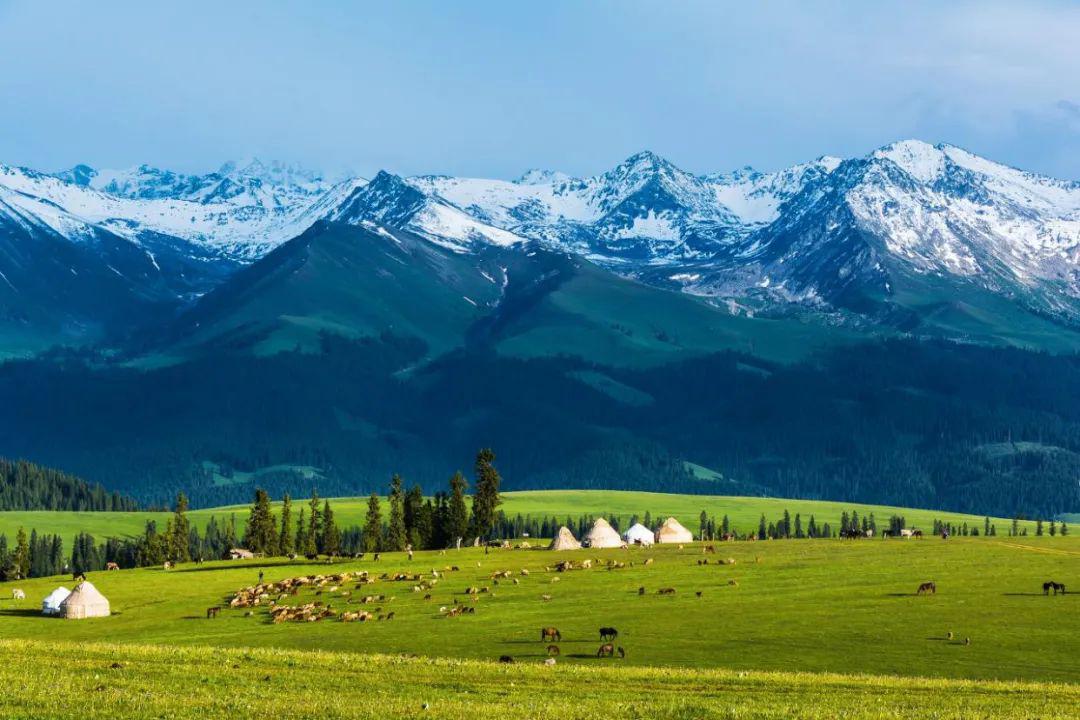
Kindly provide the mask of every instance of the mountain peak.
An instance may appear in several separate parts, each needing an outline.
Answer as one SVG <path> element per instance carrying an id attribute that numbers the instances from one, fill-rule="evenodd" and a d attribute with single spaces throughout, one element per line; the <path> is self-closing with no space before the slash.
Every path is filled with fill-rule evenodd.
<path id="1" fill-rule="evenodd" d="M 889 160 L 913 177 L 922 182 L 930 182 L 938 178 L 944 168 L 946 156 L 941 145 L 936 146 L 921 140 L 909 139 L 895 142 L 878 149 L 871 155 L 875 158 L 881 158 Z"/>

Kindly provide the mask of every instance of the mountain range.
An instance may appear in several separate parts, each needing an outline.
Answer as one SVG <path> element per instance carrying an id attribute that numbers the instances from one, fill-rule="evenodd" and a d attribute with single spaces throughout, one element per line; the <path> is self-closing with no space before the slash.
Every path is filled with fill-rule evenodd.
<path id="1" fill-rule="evenodd" d="M 254 486 L 281 492 L 350 495 L 381 491 L 392 472 L 437 488 L 480 447 L 495 447 L 507 489 L 592 487 L 853 500 L 1007 515 L 1075 512 L 1080 503 L 1080 185 L 1008 168 L 952 146 L 904 140 L 855 159 L 826 157 L 774 172 L 689 173 L 645 151 L 592 178 L 532 169 L 514 181 L 392 174 L 330 179 L 294 166 L 245 160 L 198 176 L 143 166 L 120 172 L 80 166 L 56 174 L 0 165 L 0 359 L 0 453 L 64 469 L 146 501 L 161 502 L 183 489 L 198 505 L 247 501 Z"/>
<path id="2" fill-rule="evenodd" d="M 353 246 L 338 248 L 345 254 L 367 255 L 386 241 L 432 264 L 429 245 L 443 264 L 475 277 L 496 277 L 491 268 L 514 265 L 525 280 L 545 274 L 552 254 L 607 278 L 614 288 L 624 279 L 688 296 L 694 303 L 678 303 L 722 326 L 736 317 L 816 324 L 837 332 L 904 334 L 1056 350 L 1076 348 L 1080 318 L 1080 184 L 1015 170 L 956 147 L 901 141 L 856 158 L 826 157 L 774 172 L 689 173 L 650 152 L 637 153 L 607 172 L 586 179 L 535 169 L 512 181 L 436 176 L 401 177 L 383 170 L 373 177 L 332 181 L 298 167 L 257 161 L 229 163 L 206 175 L 187 175 L 143 165 L 126 171 L 97 170 L 83 165 L 56 174 L 0 165 L 0 328 L 5 356 L 28 355 L 57 344 L 149 347 L 165 340 L 193 344 L 176 332 L 212 315 L 227 326 L 235 325 L 221 299 L 300 251 L 321 228 L 360 228 Z M 276 319 L 340 313 L 387 302 L 359 294 L 341 308 L 317 308 L 299 296 L 279 305 Z M 504 278 L 457 301 L 481 310 L 498 311 Z M 402 305 L 363 326 L 364 331 L 390 328 Z M 318 331 L 332 329 L 341 317 L 323 322 Z M 425 281 L 441 283 L 445 278 L 437 271 Z M 203 337 L 215 331 L 202 323 Z"/>

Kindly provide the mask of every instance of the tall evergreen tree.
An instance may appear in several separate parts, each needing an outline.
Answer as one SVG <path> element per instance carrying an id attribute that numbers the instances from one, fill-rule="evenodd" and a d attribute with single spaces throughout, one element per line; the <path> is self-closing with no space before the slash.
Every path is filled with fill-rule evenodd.
<path id="1" fill-rule="evenodd" d="M 244 544 L 251 552 L 268 556 L 278 555 L 278 548 L 279 532 L 274 517 L 271 512 L 269 497 L 265 490 L 258 488 L 255 492 L 254 500 L 246 526 L 244 538 Z"/>
<path id="2" fill-rule="evenodd" d="M 323 508 L 321 522 L 322 529 L 321 548 L 322 553 L 331 556 L 339 555 L 341 551 L 341 533 L 334 519 L 334 516 L 328 500 L 325 500 Z"/>
<path id="3" fill-rule="evenodd" d="M 283 555 L 290 555 L 294 553 L 295 549 L 293 535 L 291 508 L 292 506 L 290 494 L 286 492 L 283 496 L 279 538 L 278 543 L 279 552 Z"/>
<path id="4" fill-rule="evenodd" d="M 404 505 L 404 520 L 408 542 L 416 549 L 425 548 L 431 532 L 422 532 L 422 517 L 424 510 L 424 499 L 421 487 L 414 483 L 406 493 Z"/>
<path id="5" fill-rule="evenodd" d="M 768 532 L 766 523 L 766 519 L 764 514 L 762 514 L 759 521 L 758 532 L 758 540 L 765 540 L 768 536 Z"/>
<path id="6" fill-rule="evenodd" d="M 368 502 L 368 506 L 363 533 L 364 552 L 375 552 L 380 550 L 382 543 L 381 503 L 378 495 L 373 492 L 369 498 Z"/>
<path id="7" fill-rule="evenodd" d="M 322 537 L 320 511 L 318 494 L 314 489 L 309 504 L 308 524 L 305 541 L 305 555 L 316 555 L 320 550 L 319 545 Z"/>
<path id="8" fill-rule="evenodd" d="M 174 508 L 174 513 L 166 540 L 166 552 L 169 560 L 176 562 L 189 562 L 191 558 L 189 544 L 191 526 L 186 514 L 189 506 L 188 500 L 183 492 L 179 492 L 176 497 Z"/>
<path id="9" fill-rule="evenodd" d="M 301 505 L 297 523 L 295 547 L 297 553 L 306 555 L 315 553 L 313 549 L 309 552 L 308 531 L 305 516 L 305 510 Z"/>
<path id="10" fill-rule="evenodd" d="M 390 510 L 385 549 L 392 551 L 403 551 L 408 540 L 404 516 L 404 496 L 402 488 L 402 481 L 399 475 L 393 474 L 391 481 L 390 491 L 388 495 Z"/>
<path id="11" fill-rule="evenodd" d="M 466 481 L 461 472 L 457 472 L 451 479 L 450 484 L 451 491 L 448 504 L 447 533 L 448 544 L 454 544 L 463 539 L 468 532 L 469 522 L 465 499 Z"/>
<path id="12" fill-rule="evenodd" d="M 499 492 L 501 478 L 494 465 L 495 456 L 492 450 L 486 448 L 480 450 L 477 455 L 475 464 L 476 482 L 472 505 L 472 529 L 476 536 L 485 538 L 489 536 L 494 525 L 496 508 L 502 503 Z"/>

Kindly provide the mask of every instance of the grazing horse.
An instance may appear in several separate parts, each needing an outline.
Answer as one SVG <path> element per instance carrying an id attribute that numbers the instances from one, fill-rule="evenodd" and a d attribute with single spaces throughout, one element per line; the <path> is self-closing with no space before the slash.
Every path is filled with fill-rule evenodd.
<path id="1" fill-rule="evenodd" d="M 547 646 L 546 651 L 549 656 L 556 656 L 560 655 L 560 649 L 556 644 L 552 644 Z"/>
<path id="2" fill-rule="evenodd" d="M 114 562 L 106 562 L 106 571 L 119 571 L 120 567 L 118 563 Z"/>
<path id="3" fill-rule="evenodd" d="M 669 588 L 662 588 L 657 591 L 659 595 L 674 595 L 676 592 L 675 588 L 667 587 Z"/>
<path id="4" fill-rule="evenodd" d="M 206 612 L 206 619 L 216 618 L 221 610 L 221 606 L 215 606 L 207 609 Z"/>
<path id="5" fill-rule="evenodd" d="M 513 657 L 506 655 L 502 655 L 499 659 L 499 663 L 509 664 L 514 662 Z"/>
<path id="6" fill-rule="evenodd" d="M 626 655 L 626 653 L 623 647 L 619 646 L 616 651 L 620 659 L 624 659 Z"/>
<path id="7" fill-rule="evenodd" d="M 12 600 L 25 600 L 26 596 L 24 591 L 20 589 L 12 589 Z"/>
<path id="8" fill-rule="evenodd" d="M 603 643 L 599 648 L 597 652 L 597 658 L 606 657 L 613 657 L 615 653 L 615 648 L 614 644 L 610 643 Z"/>
<path id="9" fill-rule="evenodd" d="M 1053 590 L 1053 594 L 1057 595 L 1059 591 L 1064 595 L 1066 591 L 1065 585 L 1062 583 L 1058 583 L 1054 581 L 1048 581 L 1043 584 L 1044 595 L 1049 595 L 1051 590 Z"/>
<path id="10" fill-rule="evenodd" d="M 165 561 L 163 565 L 163 569 L 167 571 L 173 569 L 175 566 L 174 562 L 170 561 Z"/>
<path id="11" fill-rule="evenodd" d="M 605 641 L 612 641 L 616 639 L 618 635 L 617 629 L 613 627 L 599 627 L 600 640 Z"/>
<path id="12" fill-rule="evenodd" d="M 548 641 L 561 642 L 561 633 L 556 627 L 544 627 L 541 631 L 541 641 Z"/>
<path id="13" fill-rule="evenodd" d="M 917 593 L 919 595 L 926 593 L 932 594 L 936 594 L 936 583 L 932 582 L 925 582 L 920 584 L 918 588 Z"/>

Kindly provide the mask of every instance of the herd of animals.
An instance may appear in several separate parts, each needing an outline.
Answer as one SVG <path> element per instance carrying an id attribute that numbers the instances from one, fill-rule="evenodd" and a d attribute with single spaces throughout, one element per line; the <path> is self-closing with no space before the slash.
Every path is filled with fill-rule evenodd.
<path id="1" fill-rule="evenodd" d="M 430 602 L 433 588 L 446 574 L 460 571 L 459 566 L 449 565 L 440 570 L 431 567 L 430 573 L 383 573 L 376 579 L 367 570 L 295 577 L 273 582 L 263 582 L 263 573 L 259 572 L 259 583 L 239 590 L 228 601 L 228 607 L 247 609 L 245 616 L 253 616 L 256 606 L 267 606 L 271 623 L 294 622 L 315 622 L 335 618 L 342 622 L 390 621 L 394 619 L 395 611 L 383 612 L 382 605 L 394 601 L 393 595 L 355 593 L 378 581 L 409 582 L 413 593 L 425 592 L 423 599 Z M 475 613 L 475 604 L 483 594 L 496 595 L 490 586 L 469 586 L 463 592 L 469 604 L 455 596 L 452 605 L 439 607 L 439 615 L 449 618 Z M 634 566 L 634 561 L 567 560 L 545 567 L 548 572 L 562 573 L 574 570 L 589 570 L 595 566 L 615 570 Z M 600 644 L 595 654 L 597 658 L 626 658 L 626 650 L 616 642 L 620 634 L 615 627 L 599 627 Z M 355 604 L 366 606 L 376 603 L 381 604 L 375 608 L 338 610 L 318 599 L 302 604 L 288 604 L 303 588 L 311 588 L 318 597 L 326 593 L 348 605 Z M 556 626 L 545 626 L 540 631 L 540 641 L 546 644 L 547 664 L 554 665 L 564 636 Z M 490 580 L 495 587 L 503 580 L 519 585 L 520 579 L 507 569 L 491 573 Z M 1042 584 L 1043 595 L 1066 594 L 1066 585 L 1051 579 Z M 937 583 L 928 580 L 917 587 L 916 595 L 937 594 Z M 206 619 L 216 618 L 223 608 L 220 604 L 206 609 Z M 661 587 L 656 590 L 657 595 L 676 595 L 675 587 Z M 26 600 L 25 592 L 17 588 L 12 591 L 13 600 Z M 715 545 L 702 545 L 702 554 L 716 554 Z M 719 565 L 735 564 L 734 557 L 718 560 Z M 515 662 L 513 657 L 505 654 L 498 659 L 504 663 Z M 86 579 L 85 573 L 77 572 L 72 578 L 77 581 Z M 121 569 L 111 561 L 105 570 L 112 571 Z M 522 568 L 519 574 L 523 579 L 529 575 L 529 569 Z M 540 598 L 546 602 L 553 597 L 546 592 Z M 697 565 L 709 564 L 709 559 L 698 559 Z M 646 587 L 640 587 L 637 594 L 646 595 Z M 646 558 L 642 565 L 652 565 L 652 558 Z M 558 575 L 550 578 L 551 584 L 559 581 Z M 173 569 L 172 563 L 166 563 L 166 570 Z M 731 579 L 728 584 L 737 585 L 737 580 Z M 970 638 L 964 638 L 964 644 L 971 644 Z M 948 632 L 948 639 L 953 640 L 953 632 Z M 695 596 L 703 597 L 699 590 Z"/>

